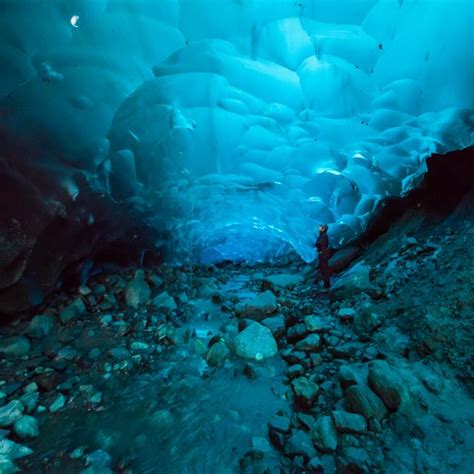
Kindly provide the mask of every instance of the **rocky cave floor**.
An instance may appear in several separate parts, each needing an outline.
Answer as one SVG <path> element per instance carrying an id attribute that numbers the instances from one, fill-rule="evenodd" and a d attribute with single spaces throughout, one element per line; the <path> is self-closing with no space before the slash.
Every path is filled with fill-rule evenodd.
<path id="1" fill-rule="evenodd" d="M 432 222 L 413 213 L 376 240 L 350 268 L 334 278 L 332 291 L 325 295 L 314 282 L 314 267 L 293 259 L 273 265 L 190 266 L 124 270 L 96 276 L 72 294 L 57 294 L 33 315 L 23 316 L 2 329 L 0 373 L 0 472 L 43 473 L 224 473 L 229 472 L 270 473 L 364 472 L 411 473 L 472 473 L 474 454 L 474 389 L 472 363 L 474 307 L 473 235 L 472 215 L 454 212 L 449 218 Z"/>

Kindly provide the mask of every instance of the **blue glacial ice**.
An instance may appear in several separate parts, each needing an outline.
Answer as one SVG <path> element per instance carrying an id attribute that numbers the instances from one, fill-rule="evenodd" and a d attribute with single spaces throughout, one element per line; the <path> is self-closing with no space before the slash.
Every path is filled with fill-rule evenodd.
<path id="1" fill-rule="evenodd" d="M 426 157 L 474 144 L 474 114 L 473 5 L 470 0 L 443 1 L 419 0 L 109 0 L 48 2 L 3 0 L 0 24 L 2 71 L 0 78 L 0 135 L 10 143 L 21 143 L 24 154 L 43 173 L 50 174 L 68 196 L 78 192 L 73 176 L 78 170 L 116 199 L 152 203 L 156 223 L 170 235 L 170 253 L 175 260 L 270 259 L 293 249 L 306 261 L 314 259 L 314 232 L 320 222 L 329 223 L 333 246 L 343 245 L 364 231 L 379 201 L 388 196 L 399 196 L 416 186 L 426 169 Z"/>

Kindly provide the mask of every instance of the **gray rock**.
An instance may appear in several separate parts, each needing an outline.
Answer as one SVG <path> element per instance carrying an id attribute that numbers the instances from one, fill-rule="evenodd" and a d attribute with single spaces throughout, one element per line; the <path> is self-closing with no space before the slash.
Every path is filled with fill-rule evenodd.
<path id="1" fill-rule="evenodd" d="M 49 409 L 51 413 L 55 413 L 62 409 L 64 407 L 66 400 L 64 396 L 65 395 L 59 394 L 54 401 L 50 406 Z"/>
<path id="2" fill-rule="evenodd" d="M 238 316 L 242 318 L 248 318 L 260 321 L 276 311 L 278 307 L 276 296 L 269 290 L 260 294 L 248 302 L 238 304 L 235 309 Z"/>
<path id="3" fill-rule="evenodd" d="M 356 373 L 348 366 L 344 366 L 344 365 L 339 368 L 338 376 L 340 385 L 341 385 L 342 389 L 346 390 L 349 386 L 354 385 L 358 383 L 358 379 Z"/>
<path id="4" fill-rule="evenodd" d="M 304 321 L 308 332 L 323 333 L 327 333 L 332 330 L 333 324 L 331 318 L 313 315 L 309 315 L 305 317 Z"/>
<path id="5" fill-rule="evenodd" d="M 230 352 L 226 345 L 223 341 L 219 341 L 211 346 L 207 354 L 206 358 L 209 365 L 215 367 L 219 367 L 223 365 L 225 361 L 229 356 Z"/>
<path id="6" fill-rule="evenodd" d="M 341 410 L 332 411 L 332 415 L 337 432 L 343 433 L 356 434 L 365 433 L 367 430 L 367 423 L 364 417 L 358 414 L 348 413 Z"/>
<path id="7" fill-rule="evenodd" d="M 296 286 L 300 284 L 304 281 L 303 277 L 299 275 L 289 274 L 275 274 L 264 278 L 263 283 L 264 288 L 275 289 L 275 290 L 284 289 L 292 289 Z"/>
<path id="8" fill-rule="evenodd" d="M 281 337 L 284 333 L 286 328 L 285 325 L 285 320 L 283 315 L 277 315 L 275 316 L 266 318 L 261 321 L 261 324 L 270 329 L 272 333 L 276 338 Z"/>
<path id="9" fill-rule="evenodd" d="M 14 424 L 13 429 L 16 435 L 21 439 L 30 438 L 34 438 L 39 436 L 39 431 L 37 419 L 29 415 L 25 415 L 20 418 L 16 420 Z"/>
<path id="10" fill-rule="evenodd" d="M 44 337 L 49 335 L 53 331 L 55 321 L 53 316 L 46 314 L 42 314 L 34 317 L 31 321 L 28 327 L 27 332 L 29 336 L 36 339 Z"/>
<path id="11" fill-rule="evenodd" d="M 7 427 L 11 425 L 18 419 L 23 415 L 24 407 L 20 401 L 16 400 L 13 400 L 6 405 L 0 407 L 0 427 Z"/>
<path id="12" fill-rule="evenodd" d="M 85 305 L 82 299 L 79 297 L 67 306 L 60 312 L 59 317 L 62 323 L 66 324 L 76 318 L 85 313 L 86 309 Z"/>
<path id="13" fill-rule="evenodd" d="M 168 314 L 177 309 L 177 305 L 173 297 L 169 295 L 167 291 L 164 291 L 154 298 L 153 298 L 152 302 L 153 306 L 165 314 Z"/>
<path id="14" fill-rule="evenodd" d="M 371 289 L 371 285 L 369 277 L 370 271 L 370 267 L 362 262 L 359 262 L 352 267 L 340 277 L 335 282 L 332 287 L 330 295 L 331 300 L 337 300 L 345 298 L 349 298 L 360 293 Z"/>
<path id="15" fill-rule="evenodd" d="M 367 468 L 368 463 L 370 462 L 370 458 L 368 453 L 366 449 L 353 447 L 345 447 L 339 454 L 337 460 L 337 472 L 350 473 L 366 473 L 370 472 Z"/>
<path id="16" fill-rule="evenodd" d="M 234 344 L 236 354 L 241 357 L 259 360 L 274 356 L 277 352 L 277 344 L 270 330 L 258 323 L 254 322 L 235 337 Z"/>
<path id="17" fill-rule="evenodd" d="M 347 307 L 343 308 L 340 308 L 337 313 L 338 318 L 342 321 L 352 321 L 356 315 L 356 311 L 353 308 Z"/>
<path id="18" fill-rule="evenodd" d="M 12 460 L 20 459 L 33 453 L 31 449 L 27 447 L 14 442 L 8 439 L 0 440 L 0 457 L 4 456 Z"/>
<path id="19" fill-rule="evenodd" d="M 305 408 L 311 408 L 315 403 L 318 397 L 320 390 L 319 386 L 314 382 L 310 380 L 305 377 L 299 377 L 291 382 L 295 397 L 298 404 Z"/>
<path id="20" fill-rule="evenodd" d="M 367 420 L 373 417 L 377 419 L 381 419 L 386 415 L 387 411 L 384 404 L 370 388 L 365 385 L 357 384 L 358 385 L 353 385 L 346 389 L 345 394 L 346 399 L 349 410 L 364 416 Z"/>
<path id="21" fill-rule="evenodd" d="M 290 437 L 287 440 L 285 444 L 284 453 L 286 456 L 292 458 L 298 456 L 302 456 L 306 461 L 317 456 L 317 453 L 314 447 L 311 439 L 309 435 L 305 432 L 301 430 L 293 430 Z"/>
<path id="22" fill-rule="evenodd" d="M 378 360 L 371 363 L 369 370 L 368 381 L 369 385 L 372 389 L 382 400 L 390 411 L 396 411 L 402 403 L 408 401 L 409 397 L 409 393 L 397 370 L 392 367 L 391 368 L 386 361 Z"/>
<path id="23" fill-rule="evenodd" d="M 382 320 L 380 316 L 376 313 L 375 313 L 369 306 L 358 311 L 355 316 L 353 324 L 353 328 L 357 335 L 363 340 L 367 340 L 374 331 L 381 326 Z"/>
<path id="24" fill-rule="evenodd" d="M 319 352 L 321 349 L 321 340 L 318 334 L 314 333 L 309 335 L 295 344 L 295 348 L 299 351 L 310 352 Z"/>
<path id="25" fill-rule="evenodd" d="M 109 350 L 110 354 L 114 359 L 122 361 L 125 360 L 130 359 L 131 355 L 129 351 L 124 347 L 116 347 Z"/>
<path id="26" fill-rule="evenodd" d="M 125 289 L 125 296 L 126 304 L 131 307 L 136 309 L 141 305 L 147 302 L 150 298 L 151 294 L 151 290 L 142 273 L 137 273 L 134 279 L 128 283 Z"/>
<path id="27" fill-rule="evenodd" d="M 311 436 L 317 449 L 324 453 L 330 453 L 334 452 L 337 447 L 338 440 L 337 439 L 337 434 L 335 426 L 333 420 L 330 416 L 321 416 L 316 422 L 314 427 L 311 432 Z"/>
<path id="28" fill-rule="evenodd" d="M 0 354 L 16 357 L 21 357 L 29 354 L 31 348 L 30 341 L 26 338 L 22 336 L 13 336 L 8 338 L 2 339 L 0 341 Z"/>
<path id="29" fill-rule="evenodd" d="M 37 406 L 39 398 L 39 393 L 37 392 L 27 392 L 21 396 L 19 400 L 23 405 L 25 408 L 26 413 L 32 413 L 35 409 Z"/>
<path id="30" fill-rule="evenodd" d="M 291 425 L 291 421 L 288 417 L 277 415 L 275 415 L 269 420 L 268 425 L 269 429 L 272 430 L 285 434 L 286 434 L 290 432 Z"/>

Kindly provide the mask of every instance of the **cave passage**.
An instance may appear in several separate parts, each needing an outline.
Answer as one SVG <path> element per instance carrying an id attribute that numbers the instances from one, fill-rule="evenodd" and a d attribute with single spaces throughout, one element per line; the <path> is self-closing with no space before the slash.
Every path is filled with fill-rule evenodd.
<path id="1" fill-rule="evenodd" d="M 473 269 L 474 3 L 465 0 L 0 0 L 0 429 L 0 472 L 95 473 L 405 473 L 471 473 L 474 456 L 473 356 Z M 328 250 L 319 255 L 315 246 L 319 225 L 328 225 Z M 326 269 L 325 255 L 331 272 L 331 289 L 323 288 L 318 265 Z"/>

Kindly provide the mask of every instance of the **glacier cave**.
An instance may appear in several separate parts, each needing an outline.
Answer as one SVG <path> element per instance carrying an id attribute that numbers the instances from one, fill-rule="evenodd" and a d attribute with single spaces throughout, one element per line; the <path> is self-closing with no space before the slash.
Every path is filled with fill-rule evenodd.
<path id="1" fill-rule="evenodd" d="M 287 473 L 471 473 L 474 456 L 474 273 L 472 244 L 474 236 L 474 3 L 470 0 L 0 0 L 0 314 L 0 473 L 162 473 L 166 474 Z"/>

